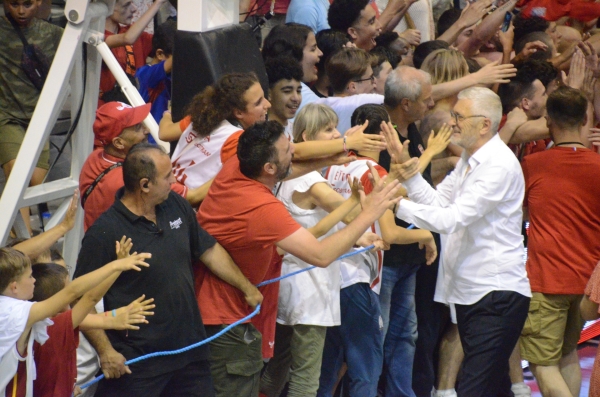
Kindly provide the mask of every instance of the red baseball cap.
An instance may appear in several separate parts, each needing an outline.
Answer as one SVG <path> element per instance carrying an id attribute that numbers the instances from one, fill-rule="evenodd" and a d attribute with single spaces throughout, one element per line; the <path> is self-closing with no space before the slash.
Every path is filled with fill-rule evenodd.
<path id="1" fill-rule="evenodd" d="M 151 104 L 149 103 L 136 107 L 131 107 L 130 105 L 120 102 L 108 102 L 100 107 L 96 113 L 96 118 L 93 127 L 95 137 L 94 146 L 104 146 L 112 142 L 112 139 L 119 136 L 124 129 L 139 124 L 150 114 Z"/>

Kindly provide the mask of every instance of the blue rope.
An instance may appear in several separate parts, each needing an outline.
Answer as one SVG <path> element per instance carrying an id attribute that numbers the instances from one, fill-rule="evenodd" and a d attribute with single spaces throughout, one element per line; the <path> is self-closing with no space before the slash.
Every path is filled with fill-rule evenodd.
<path id="1" fill-rule="evenodd" d="M 236 326 L 249 320 L 259 313 L 261 305 L 259 304 L 252 313 L 228 326 L 216 334 L 208 338 L 196 343 L 180 349 L 175 350 L 150 353 L 125 362 L 125 365 L 129 365 L 154 357 L 179 354 L 201 346 L 221 336 Z M 91 381 L 81 386 L 82 390 L 98 382 L 105 377 L 102 374 Z"/>
<path id="2" fill-rule="evenodd" d="M 260 287 L 277 282 L 281 280 L 316 268 L 316 266 L 309 266 L 309 267 L 287 274 L 283 276 L 268 280 L 266 280 L 256 285 L 258 287 Z M 336 260 L 340 260 L 369 250 L 375 247 L 371 244 L 370 246 L 354 251 L 345 254 L 337 258 Z"/>
<path id="3" fill-rule="evenodd" d="M 230 325 L 211 337 L 196 343 L 180 349 L 168 351 L 163 351 L 147 354 L 125 362 L 125 365 L 129 365 L 154 357 L 179 354 L 201 346 L 221 336 L 236 326 L 249 320 L 255 316 L 260 312 L 260 303 L 252 313 Z M 281 280 L 315 268 L 315 266 L 310 266 L 310 267 L 296 271 L 274 279 L 264 281 L 256 285 L 258 288 Z M 374 248 L 374 244 L 345 254 L 335 260 L 339 260 L 356 255 Z M 87 388 L 103 379 L 104 375 L 102 374 L 91 381 L 81 386 L 82 390 Z M 411 229 L 415 226 L 411 225 L 406 229 Z"/>

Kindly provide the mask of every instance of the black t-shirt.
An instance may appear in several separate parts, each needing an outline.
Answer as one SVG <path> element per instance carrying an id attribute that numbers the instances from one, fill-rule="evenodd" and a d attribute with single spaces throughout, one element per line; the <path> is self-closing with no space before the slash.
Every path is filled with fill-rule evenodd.
<path id="1" fill-rule="evenodd" d="M 384 266 L 396 267 L 410 265 L 420 265 L 425 263 L 425 251 L 419 248 L 417 243 L 413 244 L 405 245 L 392 244 L 390 250 L 386 251 L 384 255 Z M 422 138 L 417 127 L 412 122 L 408 127 L 407 139 L 398 134 L 402 144 L 406 139 L 410 140 L 408 148 L 411 157 L 420 157 L 423 151 L 425 150 Z M 382 151 L 380 155 L 379 164 L 389 172 L 391 160 L 387 151 Z M 429 184 L 433 186 L 431 175 L 431 164 L 429 164 L 422 175 Z M 396 225 L 406 228 L 409 224 L 395 217 Z"/>
<path id="2" fill-rule="evenodd" d="M 88 230 L 83 239 L 75 273 L 76 278 L 99 268 L 116 259 L 115 242 L 125 236 L 132 239 L 133 246 L 131 252 L 149 252 L 153 257 L 145 261 L 151 266 L 140 271 L 123 272 L 104 297 L 105 310 L 109 311 L 129 304 L 144 293 L 147 298 L 154 298 L 156 306 L 153 316 L 148 317 L 149 324 L 141 324 L 139 330 L 126 332 L 110 330 L 106 332 L 114 348 L 128 360 L 153 352 L 179 349 L 203 340 L 206 336 L 195 295 L 192 265 L 197 262 L 202 254 L 216 244 L 216 240 L 200 227 L 191 206 L 182 198 L 171 191 L 166 201 L 156 206 L 157 224 L 134 214 L 120 201 L 124 191 L 122 187 L 117 193 L 115 202 Z M 208 359 L 208 346 L 202 346 L 182 354 L 151 358 L 133 366 L 132 371 L 138 377 L 149 377 L 174 371 L 184 367 L 191 362 Z"/>

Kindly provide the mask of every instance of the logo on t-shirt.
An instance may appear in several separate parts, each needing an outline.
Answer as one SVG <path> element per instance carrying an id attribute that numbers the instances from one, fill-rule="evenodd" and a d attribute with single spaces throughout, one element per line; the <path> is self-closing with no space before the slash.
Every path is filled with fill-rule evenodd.
<path id="1" fill-rule="evenodd" d="M 169 221 L 171 229 L 179 229 L 182 222 L 181 218 L 177 218 L 179 219 L 173 221 Z"/>
<path id="2" fill-rule="evenodd" d="M 532 7 L 531 15 L 533 16 L 542 18 L 545 17 L 546 13 L 546 7 L 534 7 L 533 9 Z"/>

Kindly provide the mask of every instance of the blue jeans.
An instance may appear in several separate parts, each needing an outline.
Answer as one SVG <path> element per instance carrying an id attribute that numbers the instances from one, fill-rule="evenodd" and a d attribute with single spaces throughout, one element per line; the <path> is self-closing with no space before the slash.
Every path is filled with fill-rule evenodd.
<path id="1" fill-rule="evenodd" d="M 415 308 L 415 295 L 416 273 L 421 265 L 406 265 L 408 266 L 392 267 L 384 266 L 380 296 L 381 309 L 384 326 L 384 357 L 386 369 L 385 380 L 385 396 L 404 397 L 415 397 L 412 387 L 412 374 L 417 334 L 417 318 Z"/>
<path id="2" fill-rule="evenodd" d="M 347 374 L 350 380 L 349 394 L 353 397 L 375 397 L 377 393 L 377 384 L 380 376 L 383 363 L 383 339 L 380 324 L 381 312 L 378 295 L 372 291 L 367 283 L 358 283 L 340 290 L 341 326 L 329 327 L 326 334 L 319 388 L 317 397 L 332 397 L 333 388 L 337 380 L 339 371 L 345 359 L 348 367 Z"/>

